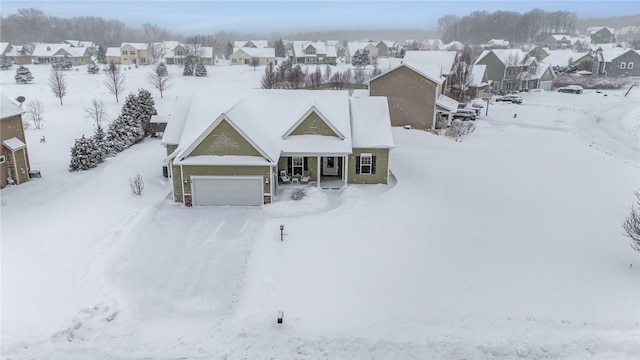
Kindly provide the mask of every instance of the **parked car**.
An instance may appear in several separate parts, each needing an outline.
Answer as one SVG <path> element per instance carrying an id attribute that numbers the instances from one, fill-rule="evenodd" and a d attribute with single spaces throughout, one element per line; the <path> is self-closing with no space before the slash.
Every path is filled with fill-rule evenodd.
<path id="1" fill-rule="evenodd" d="M 504 95 L 506 96 L 499 97 L 494 100 L 497 102 L 509 102 L 517 104 L 521 104 L 522 103 L 522 99 L 520 96 L 516 95 Z"/>
<path id="2" fill-rule="evenodd" d="M 460 119 L 464 121 L 474 121 L 476 118 L 476 111 L 472 109 L 457 109 L 457 110 L 453 115 L 453 119 Z"/>
<path id="3" fill-rule="evenodd" d="M 558 90 L 557 91 L 561 93 L 570 93 L 579 94 L 583 93 L 583 89 L 584 90 L 582 86 L 574 85 L 569 85 L 567 86 L 558 88 Z"/>

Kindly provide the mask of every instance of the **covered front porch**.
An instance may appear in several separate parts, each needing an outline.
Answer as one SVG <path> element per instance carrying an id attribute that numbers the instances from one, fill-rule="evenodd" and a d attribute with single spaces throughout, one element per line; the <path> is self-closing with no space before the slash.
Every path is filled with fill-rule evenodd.
<path id="1" fill-rule="evenodd" d="M 278 168 L 276 173 L 277 181 L 273 182 L 280 186 L 314 186 L 324 189 L 340 189 L 347 185 L 348 169 L 348 154 L 326 155 L 291 155 L 282 155 L 278 162 Z"/>

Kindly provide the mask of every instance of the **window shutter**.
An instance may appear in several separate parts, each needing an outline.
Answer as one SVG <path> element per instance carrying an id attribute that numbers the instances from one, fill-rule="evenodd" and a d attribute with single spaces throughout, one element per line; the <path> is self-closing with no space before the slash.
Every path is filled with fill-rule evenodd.
<path id="1" fill-rule="evenodd" d="M 308 159 L 309 158 L 305 157 L 303 159 L 303 169 L 304 171 L 308 171 Z"/>
<path id="2" fill-rule="evenodd" d="M 287 160 L 287 172 L 288 174 L 292 174 L 292 157 L 288 157 Z"/>
<path id="3" fill-rule="evenodd" d="M 355 174 L 360 174 L 360 156 L 356 156 L 355 169 Z"/>
<path id="4" fill-rule="evenodd" d="M 376 156 L 372 156 L 371 173 L 371 174 L 375 174 L 376 172 Z"/>

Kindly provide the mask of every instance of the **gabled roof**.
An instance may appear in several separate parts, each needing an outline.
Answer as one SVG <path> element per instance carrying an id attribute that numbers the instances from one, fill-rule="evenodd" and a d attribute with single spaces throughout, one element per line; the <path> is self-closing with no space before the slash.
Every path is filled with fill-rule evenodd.
<path id="1" fill-rule="evenodd" d="M 439 95 L 436 101 L 436 105 L 442 107 L 447 110 L 452 111 L 456 111 L 458 107 L 458 101 L 455 100 L 442 94 L 440 95 Z"/>
<path id="2" fill-rule="evenodd" d="M 42 57 L 53 56 L 57 53 L 62 49 L 71 54 L 71 45 L 67 44 L 44 43 L 40 43 L 36 45 L 36 46 L 31 56 L 38 57 Z"/>
<path id="3" fill-rule="evenodd" d="M 14 102 L 10 99 L 4 95 L 0 95 L 1 100 L 0 107 L 0 118 L 4 119 L 5 118 L 17 115 L 24 113 L 24 110 L 21 108 Z"/>
<path id="4" fill-rule="evenodd" d="M 106 51 L 106 52 L 105 56 L 110 57 L 120 57 L 121 55 L 121 49 L 118 47 L 108 47 Z"/>
<path id="5" fill-rule="evenodd" d="M 284 139 L 288 138 L 298 127 L 301 123 L 305 121 L 312 113 L 315 113 L 342 141 L 345 137 L 315 106 L 313 106 L 300 117 L 298 121 L 289 128 L 282 137 Z"/>
<path id="6" fill-rule="evenodd" d="M 353 55 L 355 54 L 357 50 L 362 50 L 367 46 L 371 44 L 371 45 L 375 46 L 375 44 L 371 42 L 348 42 L 347 46 L 349 53 L 349 54 Z"/>
<path id="7" fill-rule="evenodd" d="M 395 46 L 397 44 L 393 41 L 389 40 L 380 40 L 377 44 L 383 43 L 389 48 L 391 48 Z"/>
<path id="8" fill-rule="evenodd" d="M 484 82 L 484 77 L 486 70 L 486 65 L 482 64 L 483 65 L 473 65 L 472 69 L 471 78 L 469 85 L 471 87 L 482 87 L 488 84 Z"/>
<path id="9" fill-rule="evenodd" d="M 555 78 L 555 73 L 552 68 L 551 64 L 543 62 L 539 62 L 536 68 L 536 73 L 533 78 L 538 79 L 540 79 L 548 69 L 549 69 L 553 77 Z"/>
<path id="10" fill-rule="evenodd" d="M 353 148 L 394 148 L 394 143 L 391 128 L 390 116 L 387 98 L 380 96 L 352 98 L 350 98 L 352 129 L 352 144 Z"/>
<path id="11" fill-rule="evenodd" d="M 234 54 L 241 51 L 251 57 L 264 58 L 275 58 L 275 49 L 273 48 L 238 48 L 234 53 Z"/>
<path id="12" fill-rule="evenodd" d="M 506 47 L 509 46 L 509 41 L 502 39 L 490 39 L 487 43 L 486 45 L 489 46 L 502 46 Z"/>
<path id="13" fill-rule="evenodd" d="M 305 51 L 311 45 L 315 50 L 317 55 L 329 56 L 327 53 L 329 48 L 324 41 L 319 41 L 315 42 L 311 41 L 293 41 L 292 46 L 294 53 L 294 57 L 302 57 L 306 56 Z M 333 47 L 333 52 L 335 57 L 335 47 Z"/>
<path id="14" fill-rule="evenodd" d="M 601 30 L 606 28 L 609 32 L 613 34 L 615 33 L 615 29 L 611 27 L 597 26 L 587 27 L 587 32 L 590 34 L 594 34 Z"/>
<path id="15" fill-rule="evenodd" d="M 126 46 L 128 46 L 132 47 L 137 50 L 147 50 L 149 45 L 146 43 L 122 43 L 120 48 L 122 48 Z"/>
<path id="16" fill-rule="evenodd" d="M 163 41 L 162 44 L 165 48 L 166 49 L 170 50 L 174 50 L 180 43 L 179 41 Z"/>
<path id="17" fill-rule="evenodd" d="M 3 53 L 7 52 L 7 48 L 11 45 L 7 42 L 0 42 L 0 54 L 5 54 Z"/>
<path id="18" fill-rule="evenodd" d="M 536 58 L 529 55 L 525 52 L 519 49 L 493 49 L 489 50 L 484 50 L 478 58 L 475 63 L 476 64 L 486 57 L 490 53 L 494 53 L 496 56 L 505 66 L 510 65 L 517 65 L 515 64 L 510 64 L 514 61 L 518 61 L 518 65 L 524 66 L 530 64 L 531 60 Z"/>
<path id="19" fill-rule="evenodd" d="M 431 65 L 440 67 L 440 74 L 444 74 L 447 75 L 451 73 L 457 54 L 456 52 L 448 51 L 407 51 L 404 56 L 403 61 L 413 64 L 422 65 Z"/>
<path id="20" fill-rule="evenodd" d="M 234 47 L 241 48 L 245 47 L 249 42 L 256 46 L 256 48 L 267 48 L 268 46 L 268 41 L 266 40 L 241 40 L 237 41 L 234 41 Z"/>
<path id="21" fill-rule="evenodd" d="M 369 82 L 373 81 L 388 74 L 401 67 L 407 68 L 422 76 L 439 85 L 445 81 L 445 78 L 441 76 L 441 67 L 434 65 L 427 65 L 411 63 L 407 63 L 405 62 L 394 67 L 388 71 L 381 74 L 369 80 Z"/>
<path id="22" fill-rule="evenodd" d="M 621 56 L 626 54 L 629 52 L 635 52 L 639 54 L 637 50 L 631 49 L 614 49 L 612 50 L 605 50 L 601 52 L 603 61 L 606 62 L 610 62 Z"/>

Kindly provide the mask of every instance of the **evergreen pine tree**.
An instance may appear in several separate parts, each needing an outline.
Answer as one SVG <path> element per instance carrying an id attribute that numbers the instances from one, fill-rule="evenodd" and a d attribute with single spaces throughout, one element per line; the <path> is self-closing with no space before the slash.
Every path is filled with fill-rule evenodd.
<path id="1" fill-rule="evenodd" d="M 194 73 L 196 77 L 202 77 L 207 76 L 207 72 L 206 68 L 202 63 L 198 63 L 195 68 L 195 73 Z"/>
<path id="2" fill-rule="evenodd" d="M 233 52 L 234 48 L 232 43 L 230 42 L 232 41 L 228 41 L 228 44 L 226 45 L 225 54 L 226 59 L 230 59 L 229 58 Z"/>
<path id="3" fill-rule="evenodd" d="M 21 65 L 17 70 L 16 68 L 16 73 L 15 77 L 16 83 L 21 84 L 26 84 L 32 81 L 33 77 L 29 69 Z"/>
<path id="4" fill-rule="evenodd" d="M 351 64 L 355 67 L 358 68 L 362 68 L 369 64 L 368 50 L 362 50 L 358 49 L 352 58 Z"/>
<path id="5" fill-rule="evenodd" d="M 87 138 L 83 135 L 80 139 L 76 139 L 74 145 L 71 149 L 71 158 L 69 167 L 69 171 L 87 170 L 97 166 L 102 160 L 102 156 L 98 148 L 92 138 Z"/>
<path id="6" fill-rule="evenodd" d="M 1 56 L 0 54 L 0 69 L 2 70 L 6 70 L 10 68 L 11 68 L 12 64 L 6 57 L 3 53 Z"/>
<path id="7" fill-rule="evenodd" d="M 97 61 L 100 63 L 105 64 L 107 63 L 106 56 L 106 49 L 104 46 L 100 45 L 98 48 L 97 55 Z"/>
<path id="8" fill-rule="evenodd" d="M 67 70 L 71 69 L 72 65 L 72 63 L 68 56 L 66 55 L 65 55 L 59 65 L 59 67 L 63 70 Z"/>
<path id="9" fill-rule="evenodd" d="M 87 69 L 88 73 L 92 74 L 96 74 L 99 73 L 100 69 L 98 65 L 94 62 L 92 61 L 87 67 Z"/>
<path id="10" fill-rule="evenodd" d="M 157 115 L 157 112 L 155 108 L 155 102 L 150 92 L 144 89 L 140 89 L 138 93 L 138 115 L 140 119 L 142 129 L 144 132 L 144 136 L 151 135 L 152 131 L 150 120 L 153 115 Z"/>
<path id="11" fill-rule="evenodd" d="M 156 69 L 158 75 L 161 76 L 165 77 L 168 76 L 168 71 L 166 67 L 165 63 L 160 62 L 157 66 Z"/>
<path id="12" fill-rule="evenodd" d="M 275 45 L 274 43 L 275 56 L 281 58 L 286 57 L 286 50 L 284 45 L 282 39 L 278 39 L 280 40 L 276 40 Z"/>
<path id="13" fill-rule="evenodd" d="M 102 162 L 106 156 L 108 152 L 106 146 L 106 144 L 105 133 L 101 125 L 98 125 L 95 129 L 92 139 L 98 150 L 100 155 L 99 162 Z"/>
<path id="14" fill-rule="evenodd" d="M 183 75 L 186 76 L 192 76 L 194 75 L 193 71 L 193 67 L 190 60 L 186 60 L 184 66 Z"/>

